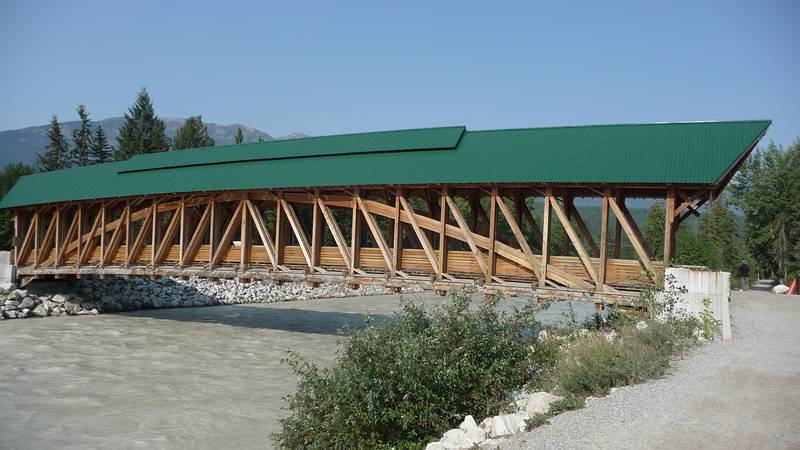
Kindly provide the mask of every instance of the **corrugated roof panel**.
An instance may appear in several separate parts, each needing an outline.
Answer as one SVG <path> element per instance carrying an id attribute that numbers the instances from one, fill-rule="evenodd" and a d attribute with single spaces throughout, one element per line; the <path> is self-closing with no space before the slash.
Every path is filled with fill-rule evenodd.
<path id="1" fill-rule="evenodd" d="M 452 137 L 442 137 L 440 130 L 426 135 L 425 130 L 411 130 L 403 139 L 395 132 L 395 151 L 368 139 L 347 134 L 351 147 L 343 144 L 327 147 L 339 153 L 323 158 L 304 158 L 300 148 L 312 154 L 322 147 L 305 140 L 279 141 L 270 147 L 278 154 L 292 154 L 294 159 L 266 159 L 236 162 L 223 153 L 236 149 L 231 147 L 159 153 L 121 162 L 36 174 L 21 178 L 0 203 L 2 208 L 45 203 L 140 195 L 221 190 L 311 187 L 465 183 L 685 184 L 715 184 L 766 131 L 770 121 L 741 121 L 541 128 L 461 132 L 454 151 L 426 151 L 432 146 L 438 146 Z M 137 167 L 160 167 L 156 170 L 125 172 Z M 190 161 L 210 161 L 205 166 Z M 159 166 L 149 162 L 162 161 Z M 374 143 L 376 151 L 369 150 Z M 442 130 L 464 129 L 457 127 Z"/>
<path id="2" fill-rule="evenodd" d="M 257 161 L 281 159 L 333 156 L 357 153 L 369 153 L 423 150 L 454 149 L 465 130 L 464 126 L 390 131 L 314 137 L 298 139 L 281 140 L 166 152 L 135 156 L 121 172 L 127 172 L 199 165 L 222 164 L 241 161 Z"/>

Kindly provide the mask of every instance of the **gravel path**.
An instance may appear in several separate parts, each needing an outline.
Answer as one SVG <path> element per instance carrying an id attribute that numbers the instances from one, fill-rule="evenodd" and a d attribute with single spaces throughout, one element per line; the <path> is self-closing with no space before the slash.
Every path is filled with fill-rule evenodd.
<path id="1" fill-rule="evenodd" d="M 607 449 L 762 448 L 800 448 L 800 341 L 797 336 L 800 323 L 800 296 L 780 296 L 759 292 L 734 292 L 731 306 L 734 338 L 723 343 L 717 342 L 704 345 L 674 365 L 673 373 L 665 378 L 641 385 L 621 389 L 607 397 L 592 401 L 585 409 L 559 415 L 551 420 L 551 424 L 517 436 L 501 444 L 501 448 L 523 449 L 532 448 L 572 449 L 577 448 Z"/>

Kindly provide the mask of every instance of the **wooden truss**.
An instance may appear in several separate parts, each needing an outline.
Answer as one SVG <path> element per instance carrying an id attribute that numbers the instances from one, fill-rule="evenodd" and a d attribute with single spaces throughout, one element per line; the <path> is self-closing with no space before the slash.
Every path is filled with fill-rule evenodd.
<path id="1" fill-rule="evenodd" d="M 227 192 L 177 196 L 171 195 L 47 205 L 15 211 L 15 260 L 19 276 L 74 275 L 153 275 L 227 277 L 243 279 L 304 280 L 312 283 L 339 280 L 354 284 L 379 283 L 394 287 L 413 283 L 443 291 L 459 285 L 479 286 L 489 290 L 560 290 L 618 297 L 639 288 L 642 280 L 656 281 L 674 254 L 676 230 L 682 221 L 699 210 L 712 194 L 711 188 L 646 187 L 635 191 L 607 187 L 463 186 L 420 186 L 403 189 L 390 188 Z M 626 195 L 661 197 L 666 201 L 664 261 L 656 261 L 624 202 Z M 593 236 L 572 200 L 581 197 L 599 197 L 602 207 L 600 234 Z M 561 255 L 552 255 L 554 220 L 564 232 Z M 622 233 L 635 250 L 637 260 L 619 259 Z M 608 238 L 611 216 L 616 220 L 615 247 L 611 252 Z M 542 208 L 538 220 L 530 208 Z"/>

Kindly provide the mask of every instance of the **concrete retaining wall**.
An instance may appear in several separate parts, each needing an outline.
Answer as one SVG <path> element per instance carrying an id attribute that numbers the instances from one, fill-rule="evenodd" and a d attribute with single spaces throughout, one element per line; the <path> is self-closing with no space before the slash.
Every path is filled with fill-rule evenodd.
<path id="1" fill-rule="evenodd" d="M 732 337 L 729 309 L 730 287 L 730 273 L 713 270 L 701 267 L 671 267 L 666 269 L 665 277 L 673 279 L 673 286 L 677 288 L 684 287 L 688 292 L 683 296 L 681 306 L 688 312 L 698 316 L 705 309 L 704 300 L 709 298 L 711 310 L 714 316 L 721 324 L 721 334 L 723 341 Z"/>

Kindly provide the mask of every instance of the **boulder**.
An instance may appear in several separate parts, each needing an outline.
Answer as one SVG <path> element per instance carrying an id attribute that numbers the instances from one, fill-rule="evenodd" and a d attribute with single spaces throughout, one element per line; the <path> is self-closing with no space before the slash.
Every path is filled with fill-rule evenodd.
<path id="1" fill-rule="evenodd" d="M 472 415 L 467 415 L 464 420 L 459 426 L 459 429 L 465 432 L 468 440 L 473 444 L 477 444 L 486 440 L 487 436 L 487 431 L 484 429 L 478 426 L 474 419 Z"/>
<path id="2" fill-rule="evenodd" d="M 790 289 L 788 286 L 782 284 L 778 284 L 772 288 L 772 293 L 774 294 L 778 294 L 782 295 L 788 293 Z"/>
<path id="3" fill-rule="evenodd" d="M 440 441 L 444 449 L 461 450 L 465 450 L 469 449 L 474 445 L 467 435 L 467 432 L 461 429 L 452 429 L 446 432 L 445 432 Z"/>
<path id="4" fill-rule="evenodd" d="M 535 415 L 543 415 L 547 414 L 550 408 L 550 404 L 555 401 L 563 399 L 561 397 L 545 392 L 536 392 L 529 397 L 525 409 L 526 417 L 532 417 Z"/>
<path id="5" fill-rule="evenodd" d="M 525 416 L 521 414 L 516 413 L 512 414 L 506 414 L 494 416 L 491 423 L 491 428 L 489 433 L 491 438 L 510 436 L 514 434 L 525 430 L 526 425 L 525 422 Z"/>
<path id="6" fill-rule="evenodd" d="M 437 441 L 435 442 L 428 443 L 424 450 L 445 450 L 444 446 L 441 442 Z"/>
<path id="7" fill-rule="evenodd" d="M 52 302 L 62 304 L 66 302 L 69 298 L 69 296 L 67 296 L 60 294 L 55 294 L 51 299 Z"/>
<path id="8" fill-rule="evenodd" d="M 6 310 L 17 309 L 20 302 L 16 300 L 6 300 L 4 303 L 4 307 Z"/>
<path id="9" fill-rule="evenodd" d="M 40 317 L 44 317 L 48 316 L 48 311 L 44 304 L 42 303 L 37 306 L 32 310 L 33 314 L 38 316 Z"/>
<path id="10" fill-rule="evenodd" d="M 28 294 L 27 290 L 16 289 L 10 293 L 16 297 L 16 298 L 21 299 L 27 296 Z"/>
<path id="11" fill-rule="evenodd" d="M 20 302 L 18 309 L 30 309 L 34 307 L 36 303 L 33 299 L 29 297 L 24 297 Z"/>

